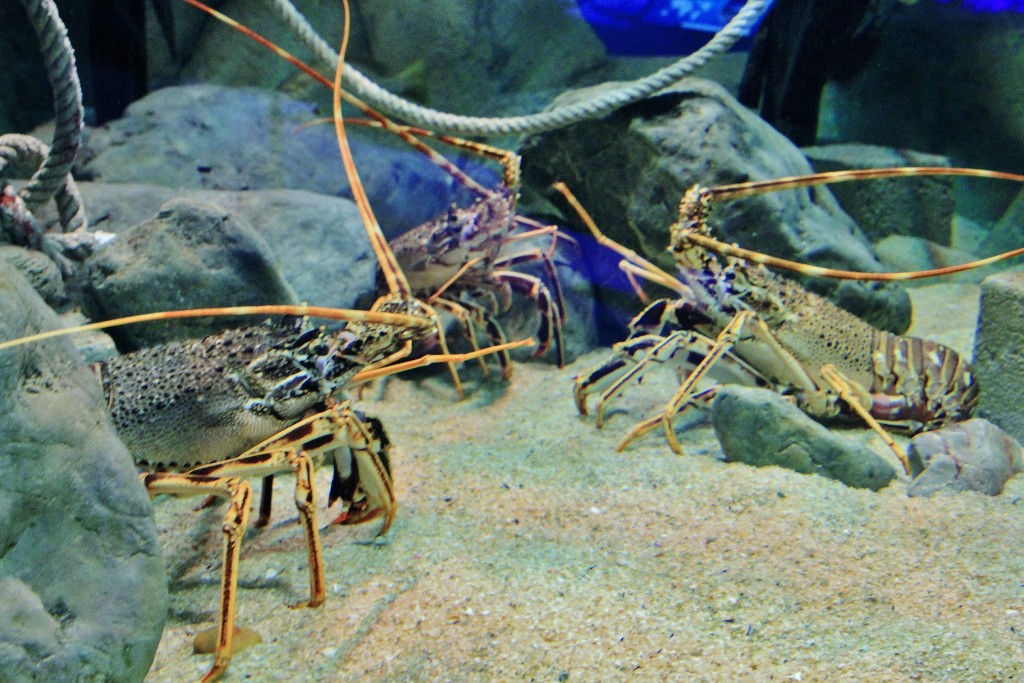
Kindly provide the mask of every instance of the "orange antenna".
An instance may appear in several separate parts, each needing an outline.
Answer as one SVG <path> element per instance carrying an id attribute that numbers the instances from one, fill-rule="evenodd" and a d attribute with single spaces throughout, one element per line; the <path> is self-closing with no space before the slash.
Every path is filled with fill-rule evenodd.
<path id="1" fill-rule="evenodd" d="M 477 147 L 467 141 L 415 127 L 400 125 L 392 121 L 349 92 L 342 90 L 341 98 L 358 109 L 366 116 L 372 119 L 372 123 L 360 121 L 360 125 L 372 125 L 388 131 L 405 141 L 478 196 L 486 195 L 487 190 L 447 159 L 422 142 L 415 136 L 431 137 L 450 145 L 460 147 L 468 145 L 479 153 L 503 163 L 503 158 L 490 152 L 490 148 L 484 145 Z M 244 25 L 198 0 L 183 0 L 187 3 L 224 23 L 293 65 L 324 86 L 333 90 L 334 82 L 320 73 L 312 67 L 263 36 Z M 505 173 L 509 187 L 514 184 L 508 180 L 509 174 Z M 513 180 L 518 180 L 518 175 L 513 175 Z"/>
<path id="2" fill-rule="evenodd" d="M 894 177 L 937 176 L 947 175 L 999 179 L 1024 183 L 1024 175 L 992 170 L 957 167 L 893 167 L 889 168 L 845 170 L 799 175 L 773 179 L 732 184 L 700 189 L 701 195 L 713 201 L 737 199 L 776 191 L 843 182 Z M 1023 247 L 992 256 L 961 264 L 925 270 L 876 273 L 827 268 L 767 255 L 722 242 L 695 231 L 686 231 L 683 237 L 686 241 L 717 253 L 799 273 L 803 275 L 862 281 L 905 281 L 953 274 L 985 266 L 1023 254 Z"/>
<path id="3" fill-rule="evenodd" d="M 564 182 L 558 181 L 551 186 L 562 195 L 579 216 L 594 238 L 597 243 L 615 252 L 624 258 L 619 266 L 638 290 L 637 294 L 643 299 L 647 296 L 637 288 L 633 275 L 638 275 L 650 281 L 683 295 L 690 291 L 689 287 L 634 251 L 606 236 L 599 228 L 588 211 Z"/>
<path id="4" fill-rule="evenodd" d="M 251 306 L 205 308 L 147 313 L 71 327 L 51 330 L 0 342 L 0 350 L 46 339 L 88 331 L 143 323 L 185 318 L 228 316 L 285 315 L 306 316 L 343 321 L 355 321 L 425 329 L 433 325 L 430 320 L 417 316 L 379 311 L 366 311 L 303 305 L 272 304 Z"/>
<path id="5" fill-rule="evenodd" d="M 411 299 L 412 291 L 393 253 L 389 247 L 371 207 L 363 185 L 357 171 L 346 136 L 341 109 L 341 82 L 344 60 L 349 37 L 350 19 L 348 0 L 341 0 L 344 11 L 343 35 L 333 85 L 333 114 L 338 143 L 355 202 L 359 210 L 370 241 L 383 272 L 390 292 Z"/>
<path id="6" fill-rule="evenodd" d="M 874 169 L 857 169 L 807 174 L 760 181 L 755 181 L 719 186 L 705 191 L 715 200 L 736 199 L 754 195 L 789 189 L 850 181 L 894 177 L 923 176 L 938 176 L 945 175 L 1001 179 L 1024 183 L 1024 175 L 983 169 L 952 167 L 893 167 Z"/>

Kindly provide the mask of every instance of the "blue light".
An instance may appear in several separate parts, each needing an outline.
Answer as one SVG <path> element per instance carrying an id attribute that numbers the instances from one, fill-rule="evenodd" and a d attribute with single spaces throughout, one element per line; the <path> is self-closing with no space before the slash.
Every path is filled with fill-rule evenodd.
<path id="1" fill-rule="evenodd" d="M 702 46 L 744 6 L 746 0 L 577 0 L 578 13 L 591 25 L 611 53 L 634 55 L 666 55 L 687 54 Z M 745 32 L 748 39 L 757 26 Z"/>
<path id="2" fill-rule="evenodd" d="M 1020 13 L 1024 13 L 1024 0 L 962 0 L 964 7 L 969 10 L 977 12 L 985 12 L 994 13 L 1006 11 L 1012 11 Z M 949 4 L 952 0 L 934 0 L 943 4 Z"/>
<path id="3" fill-rule="evenodd" d="M 705 44 L 712 34 L 721 29 L 745 4 L 745 0 L 576 0 L 573 11 L 587 21 L 611 53 L 622 55 L 677 55 L 688 54 Z M 933 0 L 936 4 L 951 5 L 976 13 L 1024 12 L 1024 0 Z M 743 49 L 747 47 L 755 25 L 734 49 Z"/>

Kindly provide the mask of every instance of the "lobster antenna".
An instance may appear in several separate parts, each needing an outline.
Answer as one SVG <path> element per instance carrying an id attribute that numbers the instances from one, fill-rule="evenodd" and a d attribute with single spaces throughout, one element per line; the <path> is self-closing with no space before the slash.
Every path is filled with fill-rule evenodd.
<path id="1" fill-rule="evenodd" d="M 633 274 L 638 275 L 650 281 L 683 295 L 690 291 L 689 287 L 650 261 L 644 258 L 634 251 L 608 237 L 601 231 L 592 217 L 575 195 L 563 181 L 553 183 L 552 188 L 559 192 L 576 212 L 598 243 L 623 257 L 620 267 L 629 278 Z M 626 268 L 622 264 L 629 264 Z"/>
<path id="2" fill-rule="evenodd" d="M 412 290 L 384 237 L 378 221 L 373 212 L 353 159 L 345 131 L 341 108 L 341 82 L 344 59 L 349 37 L 350 19 L 348 0 L 342 0 L 344 14 L 343 35 L 333 85 L 333 114 L 339 148 L 354 198 L 360 213 L 371 244 L 386 279 L 389 291 L 404 298 L 411 298 Z"/>
<path id="3" fill-rule="evenodd" d="M 285 315 L 306 316 L 350 322 L 355 321 L 370 323 L 422 328 L 429 327 L 432 323 L 422 317 L 382 311 L 369 311 L 342 309 L 304 305 L 271 304 L 262 305 L 192 309 L 139 314 L 131 316 L 86 324 L 76 327 L 60 328 L 0 342 L 0 350 L 51 338 L 89 331 L 149 322 L 186 318 L 228 316 Z"/>
<path id="4" fill-rule="evenodd" d="M 508 171 L 511 161 L 498 150 L 489 146 L 418 128 L 395 123 L 351 93 L 342 89 L 341 98 L 358 109 L 372 121 L 348 121 L 354 123 L 377 127 L 387 131 L 409 144 L 478 196 L 484 196 L 488 191 L 446 158 L 422 142 L 416 136 L 431 137 L 452 146 L 469 149 L 503 164 L 505 168 L 506 185 L 512 186 L 518 182 L 518 168 Z M 288 62 L 327 88 L 333 90 L 334 83 L 312 67 L 257 32 L 198 0 L 183 0 L 187 3 L 227 25 Z"/>
<path id="5" fill-rule="evenodd" d="M 856 169 L 797 175 L 767 180 L 739 183 L 720 186 L 706 190 L 714 200 L 723 200 L 734 199 L 781 190 L 859 180 L 895 177 L 924 176 L 939 176 L 946 175 L 1001 179 L 1024 183 L 1024 175 L 984 169 L 956 167 L 911 167 Z"/>
<path id="6" fill-rule="evenodd" d="M 781 178 L 724 185 L 712 188 L 701 188 L 701 194 L 712 201 L 731 200 L 777 191 L 842 182 L 895 177 L 936 176 L 947 175 L 1008 180 L 1024 184 L 1024 175 L 1000 171 L 959 167 L 931 167 L 899 167 L 872 169 L 855 169 L 790 176 Z M 683 239 L 710 251 L 776 268 L 790 270 L 804 275 L 856 281 L 905 281 L 954 274 L 982 267 L 1024 254 L 1024 247 L 961 264 L 924 270 L 876 273 L 827 268 L 776 257 L 742 248 L 695 232 L 687 232 Z"/>

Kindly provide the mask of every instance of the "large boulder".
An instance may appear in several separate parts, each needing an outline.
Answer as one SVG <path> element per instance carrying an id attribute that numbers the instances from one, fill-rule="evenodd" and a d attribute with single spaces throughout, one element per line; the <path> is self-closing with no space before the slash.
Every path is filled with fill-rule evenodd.
<path id="1" fill-rule="evenodd" d="M 301 190 L 269 189 L 256 191 L 192 190 L 186 193 L 187 200 L 220 207 L 233 217 L 249 225 L 271 249 L 281 275 L 294 291 L 296 300 L 314 305 L 351 309 L 375 288 L 377 264 L 355 205 L 351 200 Z M 150 221 L 163 204 L 181 195 L 180 191 L 166 186 L 134 183 L 84 183 L 79 184 L 84 203 L 95 217 L 93 227 L 116 235 L 115 241 L 136 225 Z M 56 211 L 46 206 L 39 217 L 48 225 L 55 226 L 57 221 Z"/>
<path id="2" fill-rule="evenodd" d="M 320 116 L 315 107 L 282 94 L 247 88 L 193 85 L 167 88 L 153 92 L 129 106 L 124 117 L 89 132 L 75 166 L 76 179 L 112 183 L 142 183 L 162 185 L 177 189 L 233 190 L 294 189 L 336 196 L 351 196 L 333 126 L 315 123 Z M 355 160 L 372 205 L 389 238 L 444 211 L 453 197 L 466 197 L 449 176 L 419 153 L 379 131 L 350 127 L 349 136 Z"/>
<path id="3" fill-rule="evenodd" d="M 87 263 L 87 281 L 84 290 L 86 308 L 93 319 L 102 320 L 152 312 L 193 308 L 296 303 L 294 293 L 281 276 L 272 253 L 262 238 L 247 224 L 220 207 L 177 198 L 165 204 L 155 217 L 126 231 L 98 251 Z M 220 319 L 195 318 L 178 321 L 174 324 L 154 323 L 110 329 L 122 350 L 127 351 L 179 339 L 205 336 L 236 323 Z"/>
<path id="4" fill-rule="evenodd" d="M 946 155 L 955 160 L 955 164 L 1021 172 L 1024 149 L 1024 119 L 1020 105 L 1024 98 L 1024 53 L 1021 49 L 1024 17 L 1007 2 L 892 2 L 874 29 L 876 49 L 867 64 L 851 76 L 830 82 L 823 93 L 818 139 L 870 141 L 876 144 Z M 1013 185 L 981 181 L 973 185 L 1006 200 L 1018 191 Z"/>
<path id="5" fill-rule="evenodd" d="M 847 214 L 851 216 L 868 238 L 875 242 L 891 236 L 919 237 L 939 245 L 948 246 L 952 244 L 953 219 L 956 206 L 953 176 L 919 176 L 878 179 L 860 182 L 846 182 L 830 185 L 830 190 Z M 907 166 L 951 167 L 948 157 L 905 149 L 899 149 L 863 144 L 834 144 L 801 148 L 816 172 L 825 172 Z"/>
<path id="6" fill-rule="evenodd" d="M 148 498 L 127 451 L 112 428 L 97 380 L 79 360 L 68 339 L 57 339 L 0 351 L 0 542 L 0 678 L 6 682 L 39 681 L 141 681 L 145 676 L 161 634 L 167 608 L 166 576 Z M 0 259 L 0 338 L 9 339 L 57 326 L 56 318 L 17 271 Z"/>
<path id="7" fill-rule="evenodd" d="M 525 183 L 546 194 L 553 181 L 566 181 L 606 234 L 671 270 L 674 266 L 665 254 L 669 228 L 678 218 L 678 204 L 685 191 L 697 183 L 710 187 L 755 179 L 768 179 L 811 172 L 811 167 L 798 148 L 740 104 L 717 84 L 699 79 L 685 79 L 655 96 L 624 108 L 598 121 L 589 121 L 528 138 L 523 145 Z M 714 233 L 724 241 L 791 259 L 842 268 L 870 271 L 883 270 L 862 233 L 823 186 L 760 195 L 715 206 L 711 220 Z M 905 292 L 898 286 L 815 280 L 807 286 L 828 293 L 837 303 L 882 328 L 902 333 L 910 323 L 910 304 Z M 555 104 L 565 104 L 593 94 L 585 89 L 559 97 Z"/>

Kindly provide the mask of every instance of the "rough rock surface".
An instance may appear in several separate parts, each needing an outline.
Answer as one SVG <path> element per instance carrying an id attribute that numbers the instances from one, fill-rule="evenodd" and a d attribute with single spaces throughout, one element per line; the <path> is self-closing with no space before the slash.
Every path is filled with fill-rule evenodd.
<path id="1" fill-rule="evenodd" d="M 719 390 L 712 405 L 712 419 L 716 435 L 728 460 L 757 466 L 778 465 L 803 473 L 814 473 L 838 480 L 849 486 L 877 490 L 886 486 L 897 476 L 893 467 L 874 453 L 847 440 L 814 421 L 787 400 L 771 391 L 724 384 Z"/>
<path id="2" fill-rule="evenodd" d="M 58 339 L 0 352 L 0 541 L 0 677 L 5 681 L 132 681 L 144 679 L 158 642 L 167 610 L 166 577 L 148 498 L 128 454 L 112 429 L 96 380 L 77 358 L 68 339 Z M 21 276 L 0 260 L 0 338 L 8 339 L 57 325 L 56 319 Z"/>
<path id="3" fill-rule="evenodd" d="M 0 249 L 0 260 L 6 261 L 28 281 L 48 305 L 55 306 L 63 302 L 65 298 L 65 290 L 60 269 L 54 261 L 40 251 L 32 250 L 12 245 L 2 245 Z"/>
<path id="4" fill-rule="evenodd" d="M 232 88 L 207 85 L 194 85 L 161 89 L 130 105 L 123 118 L 90 131 L 76 162 L 75 175 L 82 180 L 160 184 L 175 188 L 242 190 L 281 188 L 297 189 L 337 196 L 351 196 L 341 161 L 333 125 L 309 125 L 321 116 L 312 106 L 284 95 L 250 88 Z M 386 133 L 352 127 L 348 134 L 356 162 L 373 207 L 389 239 L 395 235 L 446 210 L 453 186 L 451 178 L 420 154 L 403 145 L 391 145 Z"/>
<path id="5" fill-rule="evenodd" d="M 276 189 L 255 191 L 194 190 L 184 195 L 191 201 L 219 206 L 251 226 L 268 245 L 274 254 L 280 273 L 295 292 L 297 300 L 315 305 L 349 308 L 373 290 L 377 265 L 355 206 L 350 200 L 299 190 Z M 129 183 L 87 183 L 78 184 L 84 201 L 93 216 L 92 226 L 119 235 L 137 224 L 150 220 L 164 203 L 183 194 L 169 187 Z M 53 211 L 44 214 L 45 221 L 56 221 Z"/>
<path id="6" fill-rule="evenodd" d="M 556 179 L 566 182 L 606 234 L 670 269 L 674 267 L 664 254 L 670 225 L 678 219 L 678 204 L 685 191 L 698 182 L 708 187 L 754 179 L 766 179 L 812 172 L 808 162 L 795 146 L 713 83 L 699 79 L 686 79 L 656 96 L 602 118 L 529 138 L 523 145 L 524 181 L 543 194 Z M 796 260 L 869 271 L 882 269 L 862 234 L 825 188 L 766 194 L 717 206 L 711 218 L 713 230 L 722 240 Z M 838 303 L 882 328 L 902 332 L 910 323 L 909 299 L 900 287 L 832 282 L 810 282 L 812 288 L 824 287 Z M 588 91 L 576 91 L 560 97 L 557 104 L 566 104 L 586 95 Z M 609 287 L 624 286 L 609 275 Z M 595 269 L 615 272 L 615 266 Z"/>
<path id="7" fill-rule="evenodd" d="M 1004 272 L 985 279 L 982 284 L 980 310 L 974 347 L 973 364 L 975 375 L 980 387 L 980 396 L 977 416 L 991 421 L 1019 441 L 1024 440 L 1024 413 L 1020 399 L 1021 386 L 1024 381 L 1024 272 Z"/>
<path id="8" fill-rule="evenodd" d="M 260 236 L 249 226 L 220 207 L 179 199 L 166 203 L 155 217 L 128 230 L 99 250 L 87 263 L 87 281 L 84 291 L 85 303 L 91 318 L 101 320 L 157 311 L 207 307 L 287 303 L 295 303 L 295 294 L 279 274 L 274 256 Z M 203 336 L 237 323 L 233 320 L 215 319 L 185 319 L 172 325 L 161 323 L 112 328 L 110 332 L 123 350 L 132 350 L 177 339 Z"/>
<path id="9" fill-rule="evenodd" d="M 490 0 L 450 0 L 425 4 L 352 2 L 353 24 L 347 60 L 391 90 L 446 111 L 483 114 L 539 109 L 555 92 L 566 87 L 613 78 L 624 69 L 633 78 L 638 60 L 612 60 L 588 24 L 578 16 L 573 5 L 559 0 L 524 0 L 512 3 Z M 178 74 L 166 64 L 151 64 L 151 69 L 161 72 L 159 82 L 197 81 L 281 89 L 328 106 L 331 98 L 326 89 L 218 21 L 196 21 L 197 10 L 172 6 L 176 28 L 180 27 Z M 227 0 L 217 8 L 305 59 L 310 52 L 296 40 L 268 5 L 240 0 Z M 341 40 L 341 5 L 316 0 L 297 0 L 294 4 L 334 50 Z M 164 51 L 160 41 L 153 41 L 154 56 Z M 639 70 L 646 73 L 654 69 L 645 63 Z"/>
<path id="10" fill-rule="evenodd" d="M 990 495 L 999 495 L 1008 480 L 1024 468 L 1020 443 L 988 421 L 979 417 L 941 429 L 920 434 L 913 438 L 907 451 L 915 478 L 908 487 L 908 496 L 929 496 L 942 490 L 961 491 L 975 491 Z"/>

